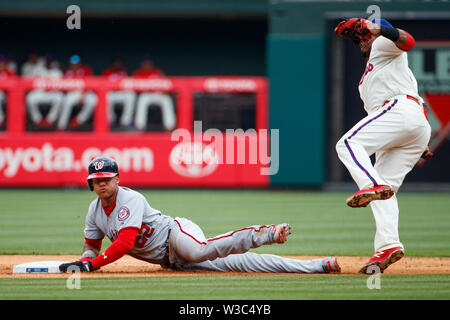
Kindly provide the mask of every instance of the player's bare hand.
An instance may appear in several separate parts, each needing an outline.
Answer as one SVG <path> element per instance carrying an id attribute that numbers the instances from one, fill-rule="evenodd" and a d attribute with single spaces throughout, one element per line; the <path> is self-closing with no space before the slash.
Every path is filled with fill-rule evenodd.
<path id="1" fill-rule="evenodd" d="M 92 264 L 90 261 L 77 261 L 75 262 L 65 263 L 60 265 L 58 269 L 62 272 L 89 272 L 94 271 Z"/>
<path id="2" fill-rule="evenodd" d="M 430 150 L 428 146 L 427 146 L 425 150 L 421 156 L 421 158 L 426 159 L 424 160 L 428 160 L 432 158 L 433 154 L 434 153 L 430 152 Z"/>
<path id="3" fill-rule="evenodd" d="M 370 32 L 371 34 L 375 35 L 379 35 L 380 33 L 380 25 L 372 22 L 368 20 L 365 20 L 366 26 L 366 27 Z"/>

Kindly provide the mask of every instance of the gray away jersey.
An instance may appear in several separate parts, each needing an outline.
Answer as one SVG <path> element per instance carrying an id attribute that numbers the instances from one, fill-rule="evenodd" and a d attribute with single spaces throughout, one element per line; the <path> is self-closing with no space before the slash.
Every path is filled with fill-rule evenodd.
<path id="1" fill-rule="evenodd" d="M 105 235 L 113 242 L 117 239 L 121 229 L 133 227 L 132 228 L 140 229 L 133 248 L 128 254 L 138 259 L 152 263 L 163 264 L 167 262 L 166 254 L 169 231 L 174 222 L 173 218 L 165 215 L 150 206 L 144 196 L 135 191 L 125 187 L 119 187 L 116 202 L 116 206 L 108 217 L 104 211 L 99 198 L 96 199 L 90 204 L 88 213 L 86 217 L 86 224 L 84 232 L 85 237 L 89 239 L 103 239 Z"/>

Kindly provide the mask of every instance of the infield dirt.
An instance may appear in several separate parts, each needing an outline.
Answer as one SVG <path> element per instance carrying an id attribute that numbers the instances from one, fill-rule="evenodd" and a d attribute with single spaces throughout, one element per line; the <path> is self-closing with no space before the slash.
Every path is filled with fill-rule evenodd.
<path id="1" fill-rule="evenodd" d="M 158 265 L 147 263 L 133 258 L 129 256 L 125 256 L 119 260 L 96 271 L 91 273 L 83 273 L 82 277 L 141 277 L 164 276 L 189 276 L 212 275 L 244 275 L 248 276 L 255 275 L 300 275 L 296 274 L 279 273 L 277 274 L 269 273 L 207 272 L 196 272 L 176 271 L 165 269 Z M 450 258 L 446 257 L 405 257 L 391 266 L 383 273 L 387 275 L 404 274 L 450 274 Z M 80 256 L 62 255 L 0 255 L 0 278 L 49 278 L 66 277 L 70 274 L 13 274 L 12 271 L 14 265 L 30 262 L 55 260 L 60 261 L 76 261 Z M 342 270 L 341 274 L 352 275 L 357 275 L 359 269 L 370 257 L 336 256 Z M 307 260 L 319 258 L 315 256 L 292 256 L 288 258 Z"/>

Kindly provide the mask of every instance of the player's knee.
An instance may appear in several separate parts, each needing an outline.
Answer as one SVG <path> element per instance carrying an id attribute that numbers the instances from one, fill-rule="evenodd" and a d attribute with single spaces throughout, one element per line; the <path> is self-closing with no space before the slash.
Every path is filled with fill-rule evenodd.
<path id="1" fill-rule="evenodd" d="M 183 258 L 188 261 L 190 262 L 197 263 L 204 261 L 204 260 L 201 259 L 201 255 L 191 252 L 183 254 Z"/>
<path id="2" fill-rule="evenodd" d="M 177 255 L 186 261 L 198 263 L 207 260 L 202 258 L 206 255 L 202 251 L 203 245 L 196 242 L 195 243 L 186 239 L 183 237 L 179 237 L 171 240 L 173 241 L 172 246 L 176 252 Z"/>
<path id="3" fill-rule="evenodd" d="M 345 153 L 346 148 L 345 143 L 345 139 L 343 136 L 336 144 L 335 148 L 338 155 L 339 157 L 344 151 Z"/>
<path id="4" fill-rule="evenodd" d="M 195 250 L 191 250 L 185 254 L 185 257 L 188 261 L 196 263 L 199 263 L 207 260 L 206 256 L 205 258 L 204 250 L 203 250 L 200 248 L 199 248 Z"/>
<path id="5" fill-rule="evenodd" d="M 399 189 L 402 182 L 396 181 L 395 179 L 391 179 L 387 178 L 382 175 L 380 175 L 384 182 L 384 184 L 386 184 L 390 186 L 394 192 L 398 192 Z"/>

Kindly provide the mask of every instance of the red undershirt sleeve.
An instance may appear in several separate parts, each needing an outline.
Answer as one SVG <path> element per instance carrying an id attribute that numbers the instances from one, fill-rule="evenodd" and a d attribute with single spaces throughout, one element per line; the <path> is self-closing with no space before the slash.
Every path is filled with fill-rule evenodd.
<path id="1" fill-rule="evenodd" d="M 85 244 L 86 244 L 94 248 L 99 251 L 101 250 L 102 240 L 103 239 L 91 239 L 85 238 Z"/>
<path id="2" fill-rule="evenodd" d="M 93 269 L 95 270 L 103 266 L 113 262 L 117 260 L 123 256 L 129 251 L 133 248 L 139 229 L 134 227 L 128 227 L 120 230 L 118 238 L 106 249 L 104 253 L 96 257 L 92 262 Z"/>
<path id="3" fill-rule="evenodd" d="M 407 32 L 403 30 L 404 33 L 406 34 L 407 40 L 406 44 L 400 47 L 399 48 L 405 51 L 408 51 L 413 48 L 413 47 L 415 43 L 415 39 Z"/>

